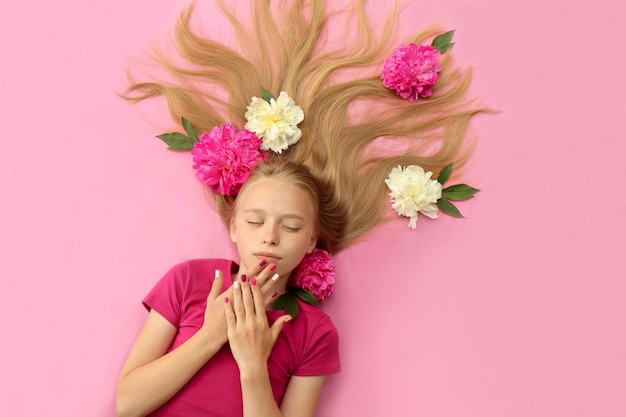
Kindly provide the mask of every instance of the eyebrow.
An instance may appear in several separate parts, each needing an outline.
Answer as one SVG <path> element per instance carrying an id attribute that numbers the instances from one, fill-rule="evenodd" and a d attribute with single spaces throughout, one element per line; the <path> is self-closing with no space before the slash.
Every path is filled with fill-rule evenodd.
<path id="1" fill-rule="evenodd" d="M 305 222 L 305 218 L 299 215 L 289 213 L 291 214 L 286 214 L 280 217 L 280 219 L 296 219 Z M 245 213 L 261 214 L 265 215 L 266 211 L 259 209 L 255 209 L 254 208 L 250 209 L 244 210 L 242 214 Z"/>

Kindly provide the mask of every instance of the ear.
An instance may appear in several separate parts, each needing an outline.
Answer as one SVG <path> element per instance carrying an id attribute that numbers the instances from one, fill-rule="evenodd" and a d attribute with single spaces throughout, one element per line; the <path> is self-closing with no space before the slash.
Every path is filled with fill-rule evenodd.
<path id="1" fill-rule="evenodd" d="M 234 216 L 230 218 L 229 225 L 229 231 L 231 240 L 233 243 L 237 243 L 236 224 Z"/>
<path id="2" fill-rule="evenodd" d="M 306 253 L 309 254 L 315 249 L 317 243 L 318 235 L 320 235 L 316 232 L 312 234 L 311 238 L 311 242 L 310 242 Z"/>

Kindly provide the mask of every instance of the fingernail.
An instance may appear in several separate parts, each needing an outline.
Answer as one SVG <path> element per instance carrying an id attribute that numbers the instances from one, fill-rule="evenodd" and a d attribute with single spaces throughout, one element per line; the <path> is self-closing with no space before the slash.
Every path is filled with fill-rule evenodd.
<path id="1" fill-rule="evenodd" d="M 292 320 L 293 319 L 290 315 L 285 321 L 286 322 L 288 322 Z"/>
<path id="2" fill-rule="evenodd" d="M 227 297 L 225 297 L 224 300 L 225 303 L 229 303 L 229 298 Z"/>
<path id="3" fill-rule="evenodd" d="M 279 274 L 277 274 L 277 273 L 273 275 L 271 279 L 273 281 L 277 281 L 279 278 L 280 277 Z"/>
<path id="4" fill-rule="evenodd" d="M 273 292 L 271 295 L 272 298 L 276 297 L 278 293 L 277 292 Z"/>
<path id="5" fill-rule="evenodd" d="M 271 264 L 268 268 L 270 271 L 274 271 L 276 269 L 276 265 L 275 264 Z"/>
<path id="6" fill-rule="evenodd" d="M 220 274 L 220 270 L 215 270 L 215 278 L 219 278 Z"/>
<path id="7" fill-rule="evenodd" d="M 234 289 L 239 289 L 240 284 L 239 283 L 238 281 L 235 281 L 233 284 Z"/>
<path id="8" fill-rule="evenodd" d="M 259 266 L 263 267 L 264 266 L 268 263 L 264 260 L 260 260 L 262 261 L 259 263 Z"/>
<path id="9" fill-rule="evenodd" d="M 241 280 L 241 282 L 245 283 L 247 280 L 247 278 L 245 274 L 242 274 L 240 278 Z"/>
<path id="10" fill-rule="evenodd" d="M 255 286 L 256 284 L 256 280 L 253 276 L 253 278 L 251 278 L 250 283 L 250 285 Z"/>

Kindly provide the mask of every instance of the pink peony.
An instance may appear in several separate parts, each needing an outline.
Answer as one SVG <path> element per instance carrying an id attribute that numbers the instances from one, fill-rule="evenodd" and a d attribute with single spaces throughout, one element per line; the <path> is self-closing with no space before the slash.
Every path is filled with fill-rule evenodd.
<path id="1" fill-rule="evenodd" d="M 297 268 L 293 279 L 294 285 L 306 291 L 310 292 L 320 301 L 326 297 L 332 295 L 335 282 L 335 269 L 333 260 L 329 253 L 321 249 L 316 248 L 311 253 L 306 255 Z"/>
<path id="2" fill-rule="evenodd" d="M 384 86 L 391 89 L 395 89 L 397 94 L 403 98 L 410 101 L 416 100 L 419 97 L 429 97 L 432 93 L 433 86 L 438 78 L 438 72 L 442 69 L 438 61 L 440 53 L 435 47 L 431 46 L 417 45 L 413 43 L 406 45 L 401 45 L 395 50 L 394 54 L 385 60 L 383 71 L 381 78 Z"/>
<path id="3" fill-rule="evenodd" d="M 229 123 L 218 127 L 213 128 L 210 132 L 200 135 L 199 142 L 195 143 L 192 150 L 193 162 L 193 167 L 196 171 L 196 176 L 202 183 L 211 188 L 215 194 L 236 195 L 252 170 L 261 162 L 267 159 L 267 154 L 259 149 L 263 141 L 254 133 L 246 130 L 238 131 Z"/>

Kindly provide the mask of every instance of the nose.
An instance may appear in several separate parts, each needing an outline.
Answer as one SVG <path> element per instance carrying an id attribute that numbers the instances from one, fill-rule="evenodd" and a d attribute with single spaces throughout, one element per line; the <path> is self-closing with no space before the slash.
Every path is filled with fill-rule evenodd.
<path id="1" fill-rule="evenodd" d="M 273 246 L 278 245 L 279 241 L 279 234 L 277 228 L 277 226 L 272 224 L 268 222 L 265 226 L 263 232 L 263 242 L 267 245 Z"/>

